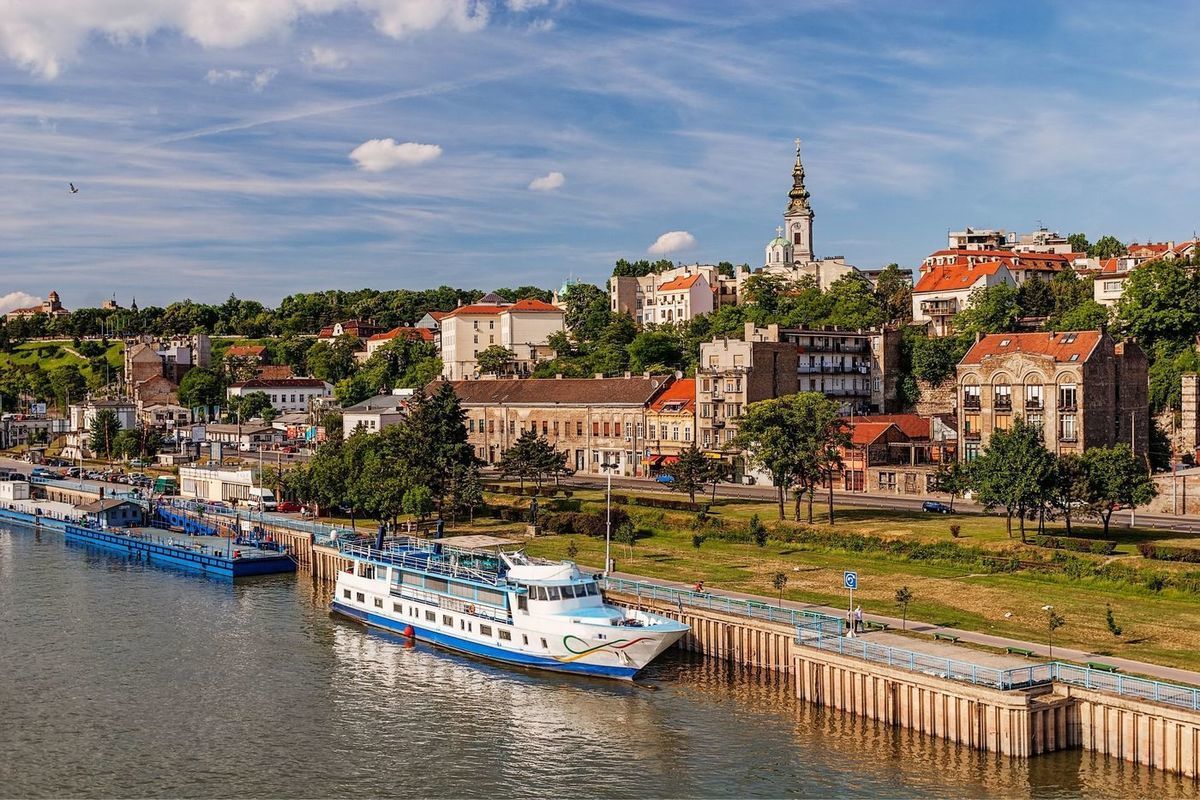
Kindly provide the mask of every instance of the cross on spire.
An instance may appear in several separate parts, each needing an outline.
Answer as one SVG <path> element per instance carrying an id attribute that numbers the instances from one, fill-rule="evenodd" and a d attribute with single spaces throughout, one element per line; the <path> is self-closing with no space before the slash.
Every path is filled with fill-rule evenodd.
<path id="1" fill-rule="evenodd" d="M 781 226 L 777 226 L 776 229 L 777 237 L 781 237 L 783 232 L 783 227 Z"/>
<path id="2" fill-rule="evenodd" d="M 796 138 L 794 141 L 796 149 L 796 153 L 797 159 L 799 159 L 801 150 L 801 144 L 802 140 L 800 138 Z"/>

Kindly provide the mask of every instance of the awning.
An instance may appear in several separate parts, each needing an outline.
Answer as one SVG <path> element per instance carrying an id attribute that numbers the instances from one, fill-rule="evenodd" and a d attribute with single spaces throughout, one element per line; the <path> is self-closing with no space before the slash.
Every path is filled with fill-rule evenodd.
<path id="1" fill-rule="evenodd" d="M 663 465 L 675 463 L 679 461 L 679 457 L 674 455 L 667 455 L 665 456 L 661 456 L 662 461 L 661 462 Z"/>
<path id="2" fill-rule="evenodd" d="M 651 466 L 657 466 L 663 463 L 664 456 L 660 454 L 651 454 L 641 460 L 643 464 Z"/>

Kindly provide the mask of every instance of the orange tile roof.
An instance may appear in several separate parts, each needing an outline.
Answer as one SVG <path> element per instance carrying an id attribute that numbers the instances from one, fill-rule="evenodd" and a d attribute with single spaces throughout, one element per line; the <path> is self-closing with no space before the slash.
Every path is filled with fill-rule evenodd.
<path id="1" fill-rule="evenodd" d="M 862 446 L 872 444 L 890 428 L 895 427 L 893 423 L 887 422 L 862 422 L 855 420 L 854 422 L 844 421 L 846 427 L 850 428 L 850 436 L 851 444 Z"/>
<path id="2" fill-rule="evenodd" d="M 1157 243 L 1146 243 L 1144 244 L 1132 243 L 1127 247 L 1128 254 L 1140 257 L 1160 255 L 1164 254 L 1172 248 L 1169 242 L 1159 242 Z"/>
<path id="3" fill-rule="evenodd" d="M 976 264 L 973 268 L 965 264 L 959 264 L 930 267 L 913 288 L 914 293 L 957 290 L 971 287 L 981 279 L 996 273 L 1002 265 L 998 260 Z"/>
<path id="4" fill-rule="evenodd" d="M 447 313 L 446 317 L 462 315 L 496 315 L 506 312 L 538 312 L 545 313 L 552 312 L 563 313 L 562 309 L 549 303 L 534 299 L 524 299 L 512 304 L 499 305 L 495 304 L 473 304 L 459 307 Z"/>
<path id="5" fill-rule="evenodd" d="M 917 414 L 873 414 L 856 417 L 854 421 L 886 423 L 894 424 L 911 439 L 929 439 L 931 432 L 931 423 L 930 418 L 921 416 Z"/>
<path id="6" fill-rule="evenodd" d="M 962 360 L 960 364 L 980 364 L 984 358 L 1012 353 L 1021 353 L 1047 356 L 1060 363 L 1073 361 L 1082 362 L 1088 359 L 1103 335 L 1100 331 L 1080 331 L 1076 332 L 1045 332 L 989 334 L 974 344 Z"/>
<path id="7" fill-rule="evenodd" d="M 369 337 L 369 341 L 389 341 L 401 336 L 412 341 L 420 340 L 428 342 L 432 342 L 434 338 L 433 331 L 423 328 L 401 326 L 385 332 L 377 334 Z"/>
<path id="8" fill-rule="evenodd" d="M 441 311 L 431 311 L 427 313 L 436 321 L 439 321 L 449 314 L 449 312 Z"/>
<path id="9" fill-rule="evenodd" d="M 694 275 L 677 277 L 666 283 L 660 285 L 659 291 L 689 289 L 697 283 L 701 279 L 702 275 L 696 274 Z"/>
<path id="10" fill-rule="evenodd" d="M 1100 272 L 1104 274 L 1113 274 L 1124 271 L 1119 268 L 1119 259 L 1115 257 L 1101 261 L 1101 265 Z"/>
<path id="11" fill-rule="evenodd" d="M 695 406 L 696 387 L 694 378 L 675 380 L 651 405 L 651 411 L 662 411 L 664 406 L 673 402 L 677 403 L 681 402 L 685 404 L 679 411 L 691 411 Z"/>
<path id="12" fill-rule="evenodd" d="M 257 345 L 233 345 L 226 349 L 226 357 L 255 357 L 262 356 L 266 349 L 265 346 Z"/>

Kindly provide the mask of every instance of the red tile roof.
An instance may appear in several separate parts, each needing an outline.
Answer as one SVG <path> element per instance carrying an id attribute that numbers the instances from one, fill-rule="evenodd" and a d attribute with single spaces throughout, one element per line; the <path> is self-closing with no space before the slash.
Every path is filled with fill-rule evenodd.
<path id="1" fill-rule="evenodd" d="M 257 368 L 256 377 L 260 379 L 269 380 L 276 380 L 293 378 L 294 374 L 291 367 L 287 365 L 262 365 Z"/>
<path id="2" fill-rule="evenodd" d="M 1004 265 L 997 261 L 989 261 L 971 267 L 965 264 L 959 264 L 930 267 L 913 288 L 914 293 L 958 290 L 972 287 L 983 278 L 994 274 Z"/>
<path id="3" fill-rule="evenodd" d="M 1147 243 L 1143 244 L 1131 243 L 1127 248 L 1128 253 L 1139 258 L 1160 256 L 1171 250 L 1171 244 L 1168 242 L 1158 242 L 1156 243 Z"/>
<path id="4" fill-rule="evenodd" d="M 921 416 L 917 414 L 873 414 L 854 418 L 854 422 L 889 423 L 894 424 L 911 439 L 929 439 L 931 434 L 931 423 L 930 418 Z"/>
<path id="5" fill-rule="evenodd" d="M 461 315 L 496 315 L 507 312 L 545 312 L 565 313 L 559 307 L 536 299 L 524 299 L 512 304 L 497 305 L 493 304 L 473 304 L 459 307 L 447 313 L 445 317 Z"/>
<path id="6" fill-rule="evenodd" d="M 257 345 L 233 345 L 226 349 L 225 357 L 261 357 L 266 350 L 265 346 Z"/>
<path id="7" fill-rule="evenodd" d="M 293 378 L 256 378 L 232 384 L 230 388 L 256 389 L 265 388 L 320 388 L 326 385 L 323 381 L 313 378 Z"/>
<path id="8" fill-rule="evenodd" d="M 414 341 L 419 340 L 429 342 L 434 341 L 434 335 L 432 330 L 425 328 L 420 328 L 401 326 L 388 331 L 370 336 L 368 341 L 390 341 L 398 337 L 402 337 L 406 339 Z"/>
<path id="9" fill-rule="evenodd" d="M 861 446 L 870 445 L 880 438 L 888 429 L 896 426 L 889 422 L 861 422 L 856 420 L 852 423 L 847 420 L 845 424 L 850 430 L 851 444 Z"/>
<path id="10" fill-rule="evenodd" d="M 451 312 L 439 311 L 431 311 L 427 313 L 436 321 L 439 321 L 449 314 Z"/>
<path id="11" fill-rule="evenodd" d="M 989 334 L 974 344 L 962 360 L 960 364 L 980 364 L 984 358 L 1012 353 L 1021 353 L 1048 356 L 1058 363 L 1075 361 L 1082 362 L 1088 359 L 1103 335 L 1101 331 L 1080 331 L 1076 332 L 1046 332 Z"/>
<path id="12" fill-rule="evenodd" d="M 689 289 L 697 283 L 703 276 L 696 274 L 688 276 L 680 276 L 675 278 L 670 281 L 659 286 L 659 291 Z"/>
<path id="13" fill-rule="evenodd" d="M 664 406 L 670 403 L 683 403 L 679 411 L 690 411 L 694 409 L 695 405 L 696 387 L 694 378 L 675 380 L 651 405 L 651 410 L 658 412 L 663 410 Z"/>

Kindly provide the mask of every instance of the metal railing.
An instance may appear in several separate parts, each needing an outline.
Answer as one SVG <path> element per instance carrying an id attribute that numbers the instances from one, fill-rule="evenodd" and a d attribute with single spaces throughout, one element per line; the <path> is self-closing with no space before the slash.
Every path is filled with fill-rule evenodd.
<path id="1" fill-rule="evenodd" d="M 1060 682 L 1095 691 L 1154 702 L 1200 712 L 1200 688 L 1158 681 L 1056 661 L 1006 669 L 1000 669 L 915 651 L 875 644 L 865 639 L 844 637 L 844 621 L 839 618 L 822 614 L 823 618 L 798 625 L 796 639 L 798 644 L 857 658 L 870 662 L 956 681 L 985 686 L 1007 691 Z"/>
<path id="2" fill-rule="evenodd" d="M 714 595 L 709 593 L 671 587 L 613 577 L 602 579 L 604 589 L 634 594 L 640 598 L 673 602 L 680 606 L 708 609 L 736 615 L 793 625 L 798 625 L 828 616 L 817 612 L 788 608 L 761 602 Z"/>

